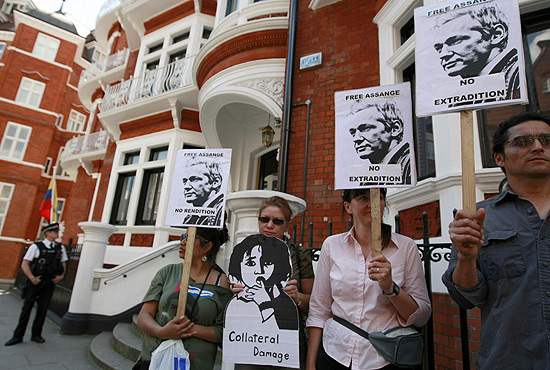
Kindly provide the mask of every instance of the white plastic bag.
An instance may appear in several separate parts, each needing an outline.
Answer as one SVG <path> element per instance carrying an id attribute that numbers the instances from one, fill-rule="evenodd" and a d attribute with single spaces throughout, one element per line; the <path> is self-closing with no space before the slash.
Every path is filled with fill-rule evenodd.
<path id="1" fill-rule="evenodd" d="M 152 354 L 149 370 L 190 370 L 189 354 L 185 349 L 181 340 L 172 340 L 163 341 L 156 350 Z"/>

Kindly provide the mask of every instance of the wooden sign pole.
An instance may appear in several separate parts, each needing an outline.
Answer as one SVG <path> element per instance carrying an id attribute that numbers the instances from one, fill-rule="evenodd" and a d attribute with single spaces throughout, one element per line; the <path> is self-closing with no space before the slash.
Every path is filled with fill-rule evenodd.
<path id="1" fill-rule="evenodd" d="M 179 317 L 185 315 L 186 305 L 188 293 L 188 289 L 191 266 L 193 256 L 194 244 L 196 233 L 196 227 L 189 227 L 187 231 L 186 251 L 185 252 L 184 262 L 181 280 L 177 311 L 176 315 Z"/>
<path id="2" fill-rule="evenodd" d="M 465 110 L 460 112 L 461 128 L 461 149 L 462 171 L 462 185 L 463 209 L 475 217 L 476 211 L 475 176 L 474 142 L 473 115 L 473 110 Z"/>
<path id="3" fill-rule="evenodd" d="M 371 188 L 370 191 L 371 213 L 371 242 L 372 256 L 375 257 L 381 254 L 381 244 L 382 240 L 381 235 L 381 223 L 380 200 L 380 188 Z"/>

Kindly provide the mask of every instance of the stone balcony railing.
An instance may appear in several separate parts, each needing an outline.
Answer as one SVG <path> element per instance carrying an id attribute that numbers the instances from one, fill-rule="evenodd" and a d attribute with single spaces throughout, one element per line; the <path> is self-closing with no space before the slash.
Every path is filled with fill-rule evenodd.
<path id="1" fill-rule="evenodd" d="M 65 149 L 62 154 L 61 159 L 62 161 L 72 156 L 100 151 L 106 149 L 109 142 L 109 139 L 106 131 L 103 130 L 89 134 L 79 136 L 71 139 L 66 143 Z"/>
<path id="2" fill-rule="evenodd" d="M 90 67 L 82 72 L 81 77 L 79 83 L 79 87 L 84 83 L 91 80 L 91 79 L 117 67 L 126 65 L 128 61 L 129 55 L 129 48 L 124 49 L 119 51 L 114 54 L 109 55 L 104 61 L 100 62 L 93 63 Z"/>
<path id="3" fill-rule="evenodd" d="M 102 113 L 127 105 L 186 87 L 193 85 L 191 73 L 194 58 L 194 55 L 171 63 L 163 67 L 145 71 L 141 76 L 133 77 L 118 84 L 107 87 L 102 102 L 99 107 Z"/>
<path id="4" fill-rule="evenodd" d="M 105 15 L 105 14 L 110 12 L 116 8 L 120 6 L 120 0 L 108 0 L 103 3 L 103 4 L 98 13 L 97 18 L 98 19 Z"/>

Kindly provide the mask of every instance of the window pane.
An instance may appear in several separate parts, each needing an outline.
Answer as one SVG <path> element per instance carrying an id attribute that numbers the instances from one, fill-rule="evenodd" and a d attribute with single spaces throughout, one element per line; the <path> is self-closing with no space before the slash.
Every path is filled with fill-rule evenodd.
<path id="1" fill-rule="evenodd" d="M 9 139 L 5 139 L 2 146 L 0 153 L 0 155 L 5 156 L 9 156 L 13 144 L 13 140 Z"/>
<path id="2" fill-rule="evenodd" d="M 124 165 L 129 165 L 136 164 L 139 162 L 139 158 L 140 152 L 133 152 L 125 154 Z"/>
<path id="3" fill-rule="evenodd" d="M 111 223 L 116 224 L 123 225 L 127 223 L 127 216 L 130 200 L 131 193 L 133 186 L 135 178 L 135 173 L 131 173 L 127 174 L 120 174 L 117 185 L 111 218 Z"/>
<path id="4" fill-rule="evenodd" d="M 417 180 L 421 180 L 426 178 L 435 176 L 435 157 L 433 135 L 432 117 L 417 118 L 415 114 L 415 65 L 413 64 L 403 71 L 403 80 L 411 83 L 413 115 L 414 118 L 413 123 L 416 160 Z"/>
<path id="5" fill-rule="evenodd" d="M 7 206 L 7 201 L 3 200 L 0 200 L 0 214 L 4 214 L 6 212 Z"/>
<path id="6" fill-rule="evenodd" d="M 164 172 L 164 168 L 159 169 L 147 170 L 144 174 L 143 184 L 140 196 L 140 203 L 138 206 L 138 216 L 136 220 L 136 224 L 147 224 L 152 225 L 156 223 L 160 194 L 160 190 L 162 186 Z"/>
<path id="7" fill-rule="evenodd" d="M 167 158 L 168 148 L 169 147 L 160 147 L 162 148 L 157 148 L 151 149 L 149 161 L 152 161 L 163 160 Z"/>
<path id="8" fill-rule="evenodd" d="M 28 135 L 30 131 L 28 128 L 21 127 L 18 137 L 22 140 L 26 140 L 28 139 Z"/>
<path id="9" fill-rule="evenodd" d="M 14 149 L 13 157 L 19 159 L 23 159 L 24 149 L 25 147 L 25 143 L 19 142 L 17 142 L 15 146 L 15 151 Z"/>

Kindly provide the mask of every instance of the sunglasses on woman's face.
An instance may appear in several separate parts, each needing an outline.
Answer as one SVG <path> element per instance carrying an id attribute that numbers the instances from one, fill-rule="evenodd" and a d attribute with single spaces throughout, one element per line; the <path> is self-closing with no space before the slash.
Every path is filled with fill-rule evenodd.
<path id="1" fill-rule="evenodd" d="M 187 241 L 188 235 L 187 233 L 183 233 L 180 238 L 180 242 Z M 204 242 L 204 243 L 208 243 L 209 241 L 202 237 L 198 235 L 196 235 L 195 238 L 196 238 Z"/>
<path id="2" fill-rule="evenodd" d="M 262 223 L 268 224 L 271 220 L 272 221 L 274 225 L 280 226 L 285 224 L 288 222 L 284 220 L 277 218 L 271 218 L 264 216 L 260 216 L 262 217 L 258 217 L 258 220 Z"/>

